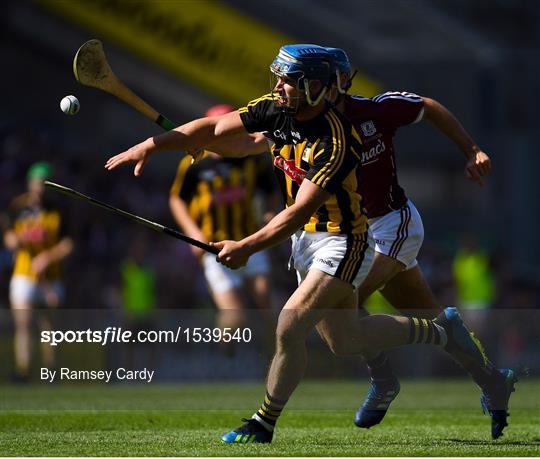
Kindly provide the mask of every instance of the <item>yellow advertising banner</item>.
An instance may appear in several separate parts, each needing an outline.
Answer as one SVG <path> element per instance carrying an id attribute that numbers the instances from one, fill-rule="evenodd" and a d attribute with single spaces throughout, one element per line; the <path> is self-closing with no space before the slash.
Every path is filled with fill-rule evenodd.
<path id="1" fill-rule="evenodd" d="M 217 1 L 207 0 L 37 0 L 40 4 L 68 18 L 103 39 L 124 48 L 150 62 L 154 63 L 193 85 L 222 99 L 238 106 L 269 91 L 269 66 L 281 45 L 297 41 Z M 380 88 L 375 82 L 365 77 L 357 75 L 351 92 L 369 96 L 376 94 Z"/>

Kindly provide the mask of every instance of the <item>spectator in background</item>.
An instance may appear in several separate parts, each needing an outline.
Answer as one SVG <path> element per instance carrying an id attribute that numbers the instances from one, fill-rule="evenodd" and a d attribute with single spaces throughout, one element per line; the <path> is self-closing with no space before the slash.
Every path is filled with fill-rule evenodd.
<path id="1" fill-rule="evenodd" d="M 474 235 L 467 233 L 462 236 L 460 246 L 453 260 L 453 271 L 456 288 L 457 298 L 457 302 L 470 322 L 474 329 L 481 333 L 482 328 L 486 326 L 484 318 L 486 311 L 490 309 L 495 299 L 495 277 L 491 267 L 490 259 L 487 253 L 478 247 L 477 241 Z"/>
<path id="2" fill-rule="evenodd" d="M 32 313 L 34 309 L 44 308 L 38 316 L 40 329 L 51 329 L 51 319 L 50 309 L 58 307 L 63 297 L 63 290 L 60 280 L 60 262 L 71 253 L 73 246 L 71 239 L 62 233 L 62 214 L 57 208 L 44 199 L 44 181 L 52 175 L 52 166 L 45 162 L 37 162 L 31 166 L 27 174 L 28 184 L 28 191 L 14 199 L 10 207 L 8 228 L 4 234 L 4 243 L 15 255 L 13 272 L 10 283 L 10 301 L 15 328 L 14 350 L 15 358 L 15 367 L 14 380 L 27 381 L 30 375 L 31 339 Z M 54 355 L 52 346 L 44 345 L 42 349 L 43 353 L 43 366 L 54 367 Z"/>
<path id="3" fill-rule="evenodd" d="M 121 265 L 122 288 L 122 301 L 126 327 L 134 333 L 143 330 L 148 331 L 154 329 L 155 303 L 155 273 L 148 261 L 146 245 L 142 237 L 137 237 L 129 250 L 128 256 Z M 137 361 L 137 347 L 148 347 L 148 366 L 155 369 L 155 346 L 150 344 L 146 346 L 142 343 L 128 343 L 126 363 L 129 369 L 134 368 Z"/>

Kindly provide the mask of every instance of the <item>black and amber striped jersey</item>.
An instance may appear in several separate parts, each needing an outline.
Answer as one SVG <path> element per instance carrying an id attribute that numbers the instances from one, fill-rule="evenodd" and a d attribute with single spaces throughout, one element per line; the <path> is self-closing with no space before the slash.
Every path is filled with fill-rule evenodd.
<path id="1" fill-rule="evenodd" d="M 253 233 L 259 229 L 259 220 L 254 203 L 255 194 L 260 191 L 267 194 L 272 193 L 274 186 L 272 172 L 269 163 L 258 157 L 236 158 L 224 158 L 207 154 L 203 159 L 191 166 L 191 156 L 187 155 L 179 163 L 175 179 L 170 190 L 170 194 L 178 195 L 186 202 L 191 216 L 208 240 L 239 240 Z"/>
<path id="2" fill-rule="evenodd" d="M 15 233 L 19 241 L 19 248 L 15 255 L 13 275 L 22 275 L 37 281 L 37 276 L 30 266 L 34 257 L 58 244 L 61 238 L 62 228 L 61 213 L 56 207 L 46 203 L 37 206 L 30 204 L 28 194 L 22 194 L 12 201 L 9 214 L 11 228 Z M 44 273 L 40 276 L 39 280 L 57 280 L 60 275 L 60 264 L 56 262 L 48 266 Z"/>
<path id="3" fill-rule="evenodd" d="M 358 191 L 358 180 L 356 172 L 362 151 L 361 140 L 346 117 L 330 106 L 315 118 L 306 122 L 299 122 L 285 113 L 275 104 L 273 95 L 269 94 L 251 102 L 239 110 L 242 121 L 248 132 L 263 132 L 273 143 L 272 149 L 274 168 L 287 206 L 292 205 L 302 181 L 306 179 L 333 194 L 318 210 L 304 227 L 304 231 L 316 231 L 345 234 L 356 234 L 366 232 L 367 220 L 362 204 L 362 198 Z"/>

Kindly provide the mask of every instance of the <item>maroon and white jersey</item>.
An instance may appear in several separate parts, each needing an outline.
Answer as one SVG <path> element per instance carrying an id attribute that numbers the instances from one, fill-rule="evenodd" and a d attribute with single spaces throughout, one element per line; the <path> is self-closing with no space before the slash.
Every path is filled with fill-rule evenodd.
<path id="1" fill-rule="evenodd" d="M 346 96 L 344 114 L 350 120 L 362 141 L 363 147 L 361 159 L 361 165 L 358 169 L 358 183 L 368 218 L 373 218 L 384 215 L 393 210 L 400 209 L 407 201 L 404 190 L 399 186 L 395 161 L 393 138 L 398 127 L 417 122 L 422 119 L 424 106 L 422 98 L 415 94 L 404 92 L 387 92 L 371 98 L 365 98 L 361 96 Z"/>

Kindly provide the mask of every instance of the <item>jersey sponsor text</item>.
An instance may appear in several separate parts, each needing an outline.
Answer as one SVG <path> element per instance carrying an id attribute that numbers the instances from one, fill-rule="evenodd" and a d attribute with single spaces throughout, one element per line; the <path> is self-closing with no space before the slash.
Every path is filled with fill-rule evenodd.
<path id="1" fill-rule="evenodd" d="M 307 173 L 306 171 L 296 166 L 294 159 L 286 160 L 282 156 L 277 156 L 274 161 L 274 165 L 278 168 L 282 170 L 289 177 L 293 180 L 300 186 Z"/>

